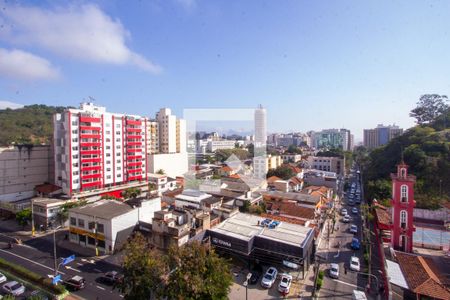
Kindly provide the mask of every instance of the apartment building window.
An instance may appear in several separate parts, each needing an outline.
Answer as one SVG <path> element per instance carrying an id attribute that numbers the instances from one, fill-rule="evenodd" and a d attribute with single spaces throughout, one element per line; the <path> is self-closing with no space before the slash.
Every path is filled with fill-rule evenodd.
<path id="1" fill-rule="evenodd" d="M 106 146 L 106 150 L 110 150 L 112 148 L 110 146 Z"/>
<path id="2" fill-rule="evenodd" d="M 107 179 L 111 179 L 111 175 L 107 175 L 106 178 Z"/>
<path id="3" fill-rule="evenodd" d="M 78 142 L 78 138 L 74 138 L 73 137 L 72 142 L 76 142 L 74 143 Z"/>
<path id="4" fill-rule="evenodd" d="M 79 157 L 77 153 L 76 155 L 71 156 L 74 158 L 72 159 L 79 159 L 77 158 Z"/>
<path id="5" fill-rule="evenodd" d="M 110 157 L 112 155 L 110 153 L 106 153 L 106 157 Z"/>
<path id="6" fill-rule="evenodd" d="M 73 171 L 73 175 L 77 176 L 78 174 L 79 176 L 79 171 Z"/>
<path id="7" fill-rule="evenodd" d="M 117 144 L 116 149 L 120 149 L 121 147 L 122 146 L 118 145 Z"/>
<path id="8" fill-rule="evenodd" d="M 97 223 L 97 232 L 102 233 L 104 233 L 104 225 L 100 223 Z"/>
<path id="9" fill-rule="evenodd" d="M 77 121 L 72 121 L 72 126 L 77 126 Z"/>
<path id="10" fill-rule="evenodd" d="M 106 164 L 111 164 L 111 161 L 108 160 L 107 162 L 106 160 Z"/>
<path id="11" fill-rule="evenodd" d="M 77 222 L 76 224 L 76 218 L 72 217 L 70 219 L 70 225 L 72 226 L 76 226 Z"/>
<path id="12" fill-rule="evenodd" d="M 78 163 L 75 163 L 74 162 L 73 167 L 77 168 L 78 167 Z"/>
<path id="13" fill-rule="evenodd" d="M 77 180 L 76 178 L 74 181 L 73 179 L 73 184 L 78 184 L 79 182 L 78 178 Z"/>
<path id="14" fill-rule="evenodd" d="M 119 159 L 120 160 L 116 160 L 116 163 L 121 163 L 121 160 Z"/>
<path id="15" fill-rule="evenodd" d="M 109 172 L 111 171 L 111 168 L 107 168 L 106 171 Z"/>
<path id="16" fill-rule="evenodd" d="M 72 130 L 72 134 L 78 134 L 78 130 Z"/>
<path id="17" fill-rule="evenodd" d="M 118 174 L 117 176 L 118 178 L 122 177 L 121 174 Z"/>
<path id="18" fill-rule="evenodd" d="M 116 131 L 116 134 L 119 135 L 120 135 L 120 131 Z"/>
<path id="19" fill-rule="evenodd" d="M 120 138 L 116 138 L 116 142 L 120 142 L 122 140 Z"/>
<path id="20" fill-rule="evenodd" d="M 121 169 L 121 167 L 117 167 L 117 170 L 120 171 Z"/>
<path id="21" fill-rule="evenodd" d="M 73 151 L 78 151 L 78 146 L 75 146 L 73 147 L 72 148 Z"/>
<path id="22" fill-rule="evenodd" d="M 93 230 L 95 227 L 95 222 L 89 222 L 88 225 L 88 229 Z"/>
<path id="23" fill-rule="evenodd" d="M 116 156 L 120 157 L 121 155 L 120 151 L 119 153 L 116 154 Z"/>
<path id="24" fill-rule="evenodd" d="M 109 131 L 106 131 L 107 136 L 108 135 L 111 134 L 111 131 L 107 130 Z"/>
<path id="25" fill-rule="evenodd" d="M 119 122 L 117 125 L 116 123 L 116 128 L 120 128 L 121 126 L 121 124 Z"/>
<path id="26" fill-rule="evenodd" d="M 112 140 L 110 138 L 106 138 L 106 142 L 110 142 Z"/>
<path id="27" fill-rule="evenodd" d="M 78 219 L 78 227 L 84 228 L 85 227 L 85 223 L 83 219 Z"/>

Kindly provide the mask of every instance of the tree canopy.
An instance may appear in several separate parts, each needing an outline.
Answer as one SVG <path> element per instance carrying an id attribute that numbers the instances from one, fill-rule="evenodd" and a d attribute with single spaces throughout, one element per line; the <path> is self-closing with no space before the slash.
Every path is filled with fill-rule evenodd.
<path id="1" fill-rule="evenodd" d="M 267 178 L 274 176 L 276 176 L 282 179 L 287 180 L 296 175 L 292 169 L 286 166 L 281 166 L 274 169 L 272 169 L 267 172 Z"/>
<path id="2" fill-rule="evenodd" d="M 432 94 L 426 94 L 422 95 L 417 103 L 417 107 L 410 112 L 410 116 L 416 118 L 416 122 L 421 125 L 430 123 L 436 120 L 438 116 L 442 115 L 450 107 L 445 103 L 448 101 L 448 97 L 444 95 Z"/>

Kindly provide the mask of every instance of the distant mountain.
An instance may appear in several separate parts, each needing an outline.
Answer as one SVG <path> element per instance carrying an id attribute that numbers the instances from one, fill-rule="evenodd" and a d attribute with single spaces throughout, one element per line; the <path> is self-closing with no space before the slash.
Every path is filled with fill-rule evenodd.
<path id="1" fill-rule="evenodd" d="M 53 131 L 53 113 L 62 112 L 66 107 L 57 107 L 42 105 L 30 105 L 22 108 L 12 109 L 8 108 L 4 109 L 0 109 L 0 146 L 8 146 L 14 143 L 17 144 L 23 143 L 32 144 L 49 144 Z"/>

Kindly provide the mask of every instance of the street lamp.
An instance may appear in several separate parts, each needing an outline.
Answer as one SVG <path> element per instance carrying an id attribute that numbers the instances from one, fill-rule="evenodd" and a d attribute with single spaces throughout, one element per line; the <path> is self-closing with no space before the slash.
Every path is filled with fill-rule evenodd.
<path id="1" fill-rule="evenodd" d="M 246 288 L 246 300 L 248 299 L 248 283 L 252 275 L 253 274 L 249 272 L 246 277 L 246 279 L 243 284 Z"/>
<path id="2" fill-rule="evenodd" d="M 51 227 L 53 231 L 53 248 L 54 266 L 54 275 L 57 276 L 58 274 L 57 254 L 56 249 L 56 230 L 62 227 L 62 226 L 53 227 L 52 225 L 53 225 L 51 221 L 49 224 L 50 229 Z"/>

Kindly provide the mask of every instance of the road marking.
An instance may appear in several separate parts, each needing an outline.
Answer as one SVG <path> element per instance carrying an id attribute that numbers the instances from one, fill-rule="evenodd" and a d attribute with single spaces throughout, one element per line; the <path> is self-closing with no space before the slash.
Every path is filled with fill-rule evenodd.
<path id="1" fill-rule="evenodd" d="M 104 290 L 106 289 L 100 286 L 96 285 L 96 287 L 102 290 Z"/>
<path id="2" fill-rule="evenodd" d="M 124 296 L 122 295 L 118 295 L 122 298 L 124 298 Z"/>
<path id="3" fill-rule="evenodd" d="M 1 249 L 0 250 L 1 251 L 8 254 L 15 256 L 32 263 L 40 266 L 44 268 L 48 269 L 52 271 L 54 271 L 54 269 L 42 264 L 27 258 L 11 252 Z M 64 275 L 66 274 L 58 270 L 59 274 L 60 273 Z"/>
<path id="4" fill-rule="evenodd" d="M 77 261 L 77 265 L 82 266 L 84 265 L 82 263 L 78 263 Z"/>
<path id="5" fill-rule="evenodd" d="M 340 251 L 340 249 L 338 249 L 338 251 L 336 255 L 334 255 L 334 259 L 335 258 L 339 257 Z"/>
<path id="6" fill-rule="evenodd" d="M 359 287 L 353 284 L 348 283 L 340 280 L 334 279 L 332 279 L 332 280 L 337 282 L 343 284 L 356 288 L 357 288 Z"/>
<path id="7" fill-rule="evenodd" d="M 102 271 L 96 268 L 93 269 L 93 270 L 99 273 L 102 273 Z"/>
<path id="8" fill-rule="evenodd" d="M 65 266 L 66 269 L 75 271 L 79 273 L 81 273 L 81 271 L 75 268 L 73 268 L 69 266 Z"/>

